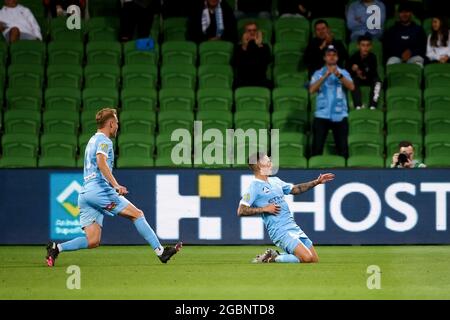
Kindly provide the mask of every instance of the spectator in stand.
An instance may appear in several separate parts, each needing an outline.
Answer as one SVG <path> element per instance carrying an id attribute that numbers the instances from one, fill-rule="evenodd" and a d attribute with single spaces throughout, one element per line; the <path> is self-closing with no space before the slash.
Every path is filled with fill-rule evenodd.
<path id="1" fill-rule="evenodd" d="M 76 5 L 80 8 L 82 13 L 84 12 L 86 4 L 86 0 L 44 0 L 44 5 L 50 13 L 53 18 L 56 17 L 66 16 L 67 14 L 67 8 L 72 5 Z"/>
<path id="2" fill-rule="evenodd" d="M 271 18 L 272 2 L 271 0 L 236 0 L 235 16 L 237 20 L 244 18 L 262 18 L 269 19 Z"/>
<path id="3" fill-rule="evenodd" d="M 412 19 L 413 16 L 411 7 L 409 3 L 405 2 L 399 6 L 399 21 L 386 32 L 384 48 L 387 50 L 386 57 L 389 57 L 386 64 L 409 63 L 414 63 L 423 66 L 426 48 L 426 36 L 421 26 L 417 25 Z"/>
<path id="4" fill-rule="evenodd" d="M 159 0 L 123 0 L 123 5 L 121 10 L 120 23 L 120 40 L 125 42 L 133 39 L 136 28 L 137 30 L 137 38 L 145 38 L 149 37 L 153 21 L 153 16 L 159 9 Z"/>
<path id="5" fill-rule="evenodd" d="M 267 73 L 267 69 L 271 61 L 271 52 L 269 46 L 263 42 L 261 31 L 258 30 L 256 23 L 250 22 L 245 25 L 245 31 L 242 37 L 241 44 L 237 47 L 235 55 L 236 71 L 236 87 L 253 86 L 258 86 L 271 88 L 271 84 L 266 75 Z"/>
<path id="6" fill-rule="evenodd" d="M 237 23 L 232 9 L 226 1 L 218 0 L 204 0 L 193 12 L 188 21 L 188 33 L 190 40 L 194 41 L 198 43 L 211 40 L 222 40 L 236 43 L 238 37 L 237 32 Z"/>
<path id="7" fill-rule="evenodd" d="M 348 111 L 346 95 L 346 90 L 354 91 L 354 83 L 349 73 L 345 70 L 338 67 L 337 63 L 339 58 L 337 49 L 331 45 L 327 47 L 325 55 L 325 65 L 314 73 L 310 83 L 309 90 L 311 94 L 317 93 L 316 104 L 315 117 L 313 121 L 313 132 L 312 155 L 322 155 L 324 146 L 329 130 L 332 130 L 337 150 L 337 154 L 346 158 L 348 157 Z"/>
<path id="8" fill-rule="evenodd" d="M 0 11 L 0 30 L 7 41 L 11 43 L 21 40 L 42 40 L 42 36 L 39 24 L 37 22 L 32 12 L 27 8 L 19 4 L 17 0 L 4 0 L 4 5 Z"/>
<path id="9" fill-rule="evenodd" d="M 352 93 L 352 96 L 355 107 L 358 110 L 365 107 L 362 102 L 361 91 L 361 86 L 370 86 L 370 109 L 373 110 L 377 108 L 381 87 L 381 82 L 377 70 L 377 59 L 374 53 L 371 52 L 372 48 L 372 39 L 370 34 L 358 37 L 358 47 L 359 51 L 352 55 L 347 63 L 347 69 L 350 70 L 350 74 L 355 83 L 355 89 Z"/>
<path id="10" fill-rule="evenodd" d="M 380 39 L 383 33 L 383 28 L 386 18 L 386 10 L 384 4 L 378 0 L 360 0 L 352 3 L 349 6 L 346 14 L 347 26 L 351 33 L 351 41 L 357 41 L 358 37 L 369 33 L 375 39 Z"/>
<path id="11" fill-rule="evenodd" d="M 312 14 L 310 10 L 310 0 L 284 0 L 282 1 L 278 1 L 278 13 L 281 18 L 288 17 L 292 17 L 307 18 L 307 19 L 311 18 Z"/>
<path id="12" fill-rule="evenodd" d="M 448 24 L 448 19 L 445 17 L 434 17 L 432 20 L 432 33 L 428 36 L 427 47 L 427 58 L 430 63 L 449 63 L 450 51 L 450 34 Z"/>
<path id="13" fill-rule="evenodd" d="M 348 0 L 344 0 L 322 1 L 318 1 L 310 0 L 310 10 L 313 14 L 311 18 L 315 19 L 323 17 L 332 17 L 341 18 L 345 19 L 345 10 Z M 283 1 L 285 0 L 280 0 Z"/>
<path id="14" fill-rule="evenodd" d="M 317 20 L 314 25 L 315 33 L 315 37 L 311 39 L 306 49 L 304 59 L 306 65 L 311 76 L 318 69 L 322 68 L 323 64 L 324 54 L 327 47 L 331 45 L 337 50 L 339 58 L 339 62 L 338 63 L 339 67 L 343 68 L 344 64 L 348 57 L 347 51 L 344 45 L 340 40 L 336 40 L 331 32 L 327 22 L 324 20 Z"/>
<path id="15" fill-rule="evenodd" d="M 392 158 L 392 162 L 390 166 L 392 168 L 426 168 L 426 165 L 418 160 L 414 159 L 415 152 L 414 147 L 412 143 L 408 141 L 401 141 L 398 146 L 398 152 L 395 153 Z"/>

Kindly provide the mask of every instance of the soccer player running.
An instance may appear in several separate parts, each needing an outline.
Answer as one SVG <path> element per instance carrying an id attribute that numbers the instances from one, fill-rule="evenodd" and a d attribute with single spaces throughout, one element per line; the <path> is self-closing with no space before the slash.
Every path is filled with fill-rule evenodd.
<path id="1" fill-rule="evenodd" d="M 80 209 L 80 224 L 86 235 L 60 244 L 53 242 L 48 242 L 46 260 L 48 266 L 54 266 L 56 259 L 61 252 L 95 248 L 99 246 L 100 241 L 104 215 L 114 216 L 119 215 L 132 221 L 140 234 L 154 250 L 161 262 L 165 263 L 182 248 L 182 242 L 178 243 L 173 247 L 162 247 L 153 229 L 149 226 L 143 213 L 124 197 L 128 192 L 127 188 L 119 184 L 112 174 L 114 159 L 113 145 L 111 138 L 116 137 L 119 123 L 115 109 L 106 108 L 99 111 L 96 115 L 96 120 L 98 129 L 96 134 L 92 136 L 86 147 L 84 161 L 84 184 L 77 201 Z"/>
<path id="2" fill-rule="evenodd" d="M 249 166 L 252 170 L 255 177 L 241 199 L 238 210 L 238 216 L 242 217 L 249 216 L 261 215 L 269 235 L 274 244 L 286 252 L 281 254 L 273 249 L 268 249 L 262 254 L 258 256 L 252 261 L 256 263 L 269 263 L 273 262 L 282 263 L 317 263 L 319 259 L 312 242 L 297 224 L 292 213 L 289 208 L 284 196 L 290 194 L 297 195 L 305 192 L 320 184 L 325 183 L 334 179 L 335 175 L 330 173 L 322 174 L 315 180 L 308 182 L 294 185 L 284 182 L 277 177 L 269 177 L 272 173 L 272 163 L 269 157 L 264 153 L 258 153 L 249 157 Z"/>

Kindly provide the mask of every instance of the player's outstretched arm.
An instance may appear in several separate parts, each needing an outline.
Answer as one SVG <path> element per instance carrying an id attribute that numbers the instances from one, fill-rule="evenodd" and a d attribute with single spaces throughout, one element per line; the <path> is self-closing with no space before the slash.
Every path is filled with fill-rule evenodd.
<path id="1" fill-rule="evenodd" d="M 240 205 L 237 212 L 238 216 L 251 216 L 258 215 L 264 213 L 273 214 L 275 215 L 279 213 L 280 207 L 276 205 L 272 204 L 269 205 L 265 207 L 255 208 L 240 204 Z"/>
<path id="2" fill-rule="evenodd" d="M 118 184 L 118 183 L 112 174 L 112 173 L 108 166 L 107 162 L 106 157 L 104 154 L 98 153 L 96 156 L 97 160 L 97 164 L 99 169 L 103 175 L 108 181 L 113 188 L 121 195 L 124 195 L 128 193 L 127 188 Z"/>
<path id="3" fill-rule="evenodd" d="M 325 182 L 331 181 L 334 179 L 335 175 L 331 173 L 327 173 L 325 174 L 320 174 L 318 178 L 312 181 L 311 181 L 304 183 L 294 185 L 290 193 L 294 195 L 297 195 L 306 192 L 311 189 L 320 184 L 327 183 Z"/>

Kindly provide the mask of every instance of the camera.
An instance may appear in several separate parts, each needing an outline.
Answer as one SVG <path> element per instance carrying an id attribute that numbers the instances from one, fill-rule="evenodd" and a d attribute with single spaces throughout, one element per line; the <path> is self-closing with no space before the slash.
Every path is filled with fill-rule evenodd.
<path id="1" fill-rule="evenodd" d="M 409 161 L 408 156 L 404 153 L 400 153 L 398 156 L 398 160 L 397 165 L 401 165 L 402 166 Z"/>

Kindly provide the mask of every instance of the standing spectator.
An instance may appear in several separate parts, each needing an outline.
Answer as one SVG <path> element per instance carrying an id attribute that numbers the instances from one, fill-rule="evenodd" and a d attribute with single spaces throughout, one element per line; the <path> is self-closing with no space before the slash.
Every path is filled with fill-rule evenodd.
<path id="1" fill-rule="evenodd" d="M 347 64 L 347 69 L 350 70 L 350 75 L 354 81 L 355 89 L 352 93 L 352 96 L 355 107 L 358 110 L 363 107 L 361 93 L 361 86 L 370 86 L 370 109 L 376 109 L 380 95 L 381 83 L 377 70 L 377 58 L 374 53 L 371 52 L 372 48 L 372 40 L 370 35 L 366 35 L 358 37 L 358 49 L 360 50 L 351 56 Z"/>
<path id="2" fill-rule="evenodd" d="M 271 52 L 269 46 L 262 41 L 262 33 L 258 29 L 256 23 L 250 22 L 245 25 L 245 31 L 242 37 L 241 45 L 237 47 L 235 55 L 236 71 L 236 87 L 251 86 L 271 87 L 270 81 L 267 78 L 267 68 L 271 61 Z"/>
<path id="3" fill-rule="evenodd" d="M 432 20 L 432 33 L 428 36 L 427 47 L 427 53 L 426 53 L 428 60 L 432 63 L 448 63 L 450 55 L 450 34 L 448 24 L 448 19 L 445 17 L 434 17 Z"/>
<path id="4" fill-rule="evenodd" d="M 278 1 L 278 13 L 281 18 L 288 17 L 297 17 L 311 18 L 312 14 L 310 10 L 310 5 L 309 0 L 284 0 L 282 1 Z"/>
<path id="5" fill-rule="evenodd" d="M 392 27 L 388 30 L 386 34 L 384 47 L 387 49 L 387 57 L 389 57 L 386 64 L 409 63 L 414 63 L 423 66 L 425 54 L 426 36 L 421 26 L 418 26 L 412 19 L 412 10 L 409 3 L 405 2 L 399 6 L 399 21 Z"/>
<path id="6" fill-rule="evenodd" d="M 66 16 L 67 14 L 67 8 L 72 5 L 76 5 L 80 8 L 82 13 L 84 12 L 86 4 L 86 0 L 44 0 L 44 5 L 50 13 L 53 18 L 56 17 Z"/>
<path id="7" fill-rule="evenodd" d="M 42 36 L 40 27 L 31 11 L 27 8 L 19 4 L 17 0 L 4 0 L 4 5 L 0 11 L 0 30 L 7 41 L 11 43 L 21 40 L 42 40 Z"/>
<path id="8" fill-rule="evenodd" d="M 312 77 L 310 84 L 309 90 L 311 94 L 317 93 L 315 116 L 313 123 L 313 131 L 312 154 L 313 156 L 322 154 L 328 131 L 331 129 L 333 133 L 338 155 L 348 158 L 348 111 L 345 88 L 353 92 L 354 88 L 354 83 L 349 73 L 345 70 L 338 67 L 337 63 L 339 59 L 337 49 L 331 45 L 327 47 L 325 55 L 325 66 L 315 72 Z"/>
<path id="9" fill-rule="evenodd" d="M 358 37 L 369 33 L 374 39 L 380 39 L 383 33 L 383 28 L 386 18 L 386 10 L 384 4 L 378 0 L 360 0 L 352 3 L 349 6 L 346 14 L 347 26 L 351 33 L 351 41 L 357 41 Z"/>
<path id="10" fill-rule="evenodd" d="M 331 45 L 337 50 L 339 58 L 339 67 L 343 68 L 345 60 L 349 57 L 347 51 L 344 45 L 340 40 L 336 40 L 330 30 L 328 23 L 324 20 L 317 20 L 314 25 L 315 33 L 315 37 L 311 39 L 306 49 L 304 59 L 310 75 L 311 75 L 318 69 L 322 68 L 324 55 L 326 48 Z"/>
<path id="11" fill-rule="evenodd" d="M 226 1 L 218 0 L 205 0 L 201 5 L 195 9 L 188 22 L 188 32 L 190 40 L 194 41 L 198 43 L 211 40 L 222 40 L 236 43 L 237 39 L 237 26 L 233 11 Z"/>
<path id="12" fill-rule="evenodd" d="M 121 10 L 120 23 L 121 24 L 120 31 L 120 40 L 125 42 L 133 39 L 136 28 L 137 30 L 137 38 L 144 38 L 149 37 L 151 28 L 153 23 L 153 15 L 159 10 L 159 0 L 123 0 L 123 5 Z"/>
<path id="13" fill-rule="evenodd" d="M 236 0 L 235 15 L 236 19 L 249 18 L 260 18 L 271 19 L 272 0 Z"/>

